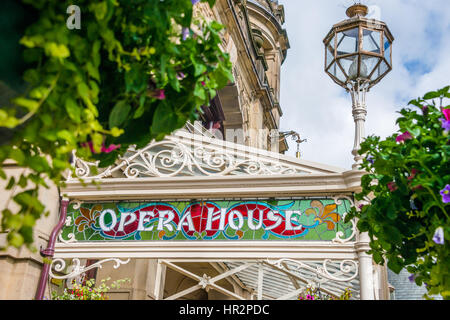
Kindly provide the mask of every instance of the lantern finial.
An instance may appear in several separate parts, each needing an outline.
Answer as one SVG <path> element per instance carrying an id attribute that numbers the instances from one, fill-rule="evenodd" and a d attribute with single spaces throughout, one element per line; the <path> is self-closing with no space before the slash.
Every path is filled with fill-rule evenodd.
<path id="1" fill-rule="evenodd" d="M 352 18 L 356 16 L 361 17 L 361 16 L 363 17 L 367 15 L 368 13 L 368 7 L 365 5 L 359 3 L 352 6 L 347 9 L 346 13 L 349 18 Z"/>

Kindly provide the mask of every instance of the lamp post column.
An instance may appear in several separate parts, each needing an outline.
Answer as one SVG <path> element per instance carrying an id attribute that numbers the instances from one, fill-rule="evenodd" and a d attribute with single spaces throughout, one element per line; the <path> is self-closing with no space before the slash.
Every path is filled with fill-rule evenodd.
<path id="1" fill-rule="evenodd" d="M 374 282 L 373 271 L 372 256 L 366 253 L 370 248 L 369 244 L 370 240 L 368 233 L 364 232 L 358 234 L 358 239 L 355 245 L 358 256 L 359 264 L 360 290 L 360 300 L 374 300 Z"/>
<path id="2" fill-rule="evenodd" d="M 360 148 L 360 144 L 365 134 L 365 122 L 367 113 L 366 100 L 366 93 L 368 90 L 369 82 L 367 81 L 355 80 L 357 81 L 349 83 L 348 90 L 351 94 L 352 98 L 352 114 L 354 119 L 355 125 L 355 129 L 354 144 L 353 148 L 352 153 L 354 157 L 354 163 L 352 166 L 352 170 L 358 170 L 359 165 L 362 163 L 363 156 L 358 154 Z"/>

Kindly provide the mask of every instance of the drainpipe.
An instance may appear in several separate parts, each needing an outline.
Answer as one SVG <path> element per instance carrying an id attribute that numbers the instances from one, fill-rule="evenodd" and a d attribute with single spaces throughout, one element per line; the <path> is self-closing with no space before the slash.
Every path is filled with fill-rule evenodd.
<path id="1" fill-rule="evenodd" d="M 58 223 L 53 230 L 50 236 L 47 248 L 44 250 L 41 249 L 40 252 L 41 256 L 45 258 L 53 258 L 54 254 L 54 250 L 57 236 L 65 222 L 67 214 L 67 208 L 69 203 L 69 199 L 63 198 L 60 205 L 60 215 Z M 44 263 L 39 282 L 35 297 L 35 300 L 42 300 L 44 295 L 48 278 L 50 268 L 50 264 L 44 262 Z"/>

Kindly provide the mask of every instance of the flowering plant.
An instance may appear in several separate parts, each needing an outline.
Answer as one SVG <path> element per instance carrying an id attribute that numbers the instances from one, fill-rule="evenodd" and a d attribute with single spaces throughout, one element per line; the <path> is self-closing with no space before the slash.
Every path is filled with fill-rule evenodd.
<path id="1" fill-rule="evenodd" d="M 213 7 L 215 0 L 168 0 L 164 1 L 144 0 L 104 0 L 100 1 L 78 0 L 74 6 L 70 0 L 2 0 L 6 2 L 4 15 L 12 18 L 5 21 L 2 32 L 12 36 L 3 38 L 2 43 L 8 53 L 0 56 L 2 68 L 0 76 L 0 178 L 7 180 L 6 190 L 17 190 L 1 212 L 0 232 L 7 232 L 8 245 L 20 248 L 23 244 L 33 247 L 33 228 L 40 217 L 48 212 L 38 196 L 43 188 L 49 188 L 50 181 L 60 188 L 68 171 L 73 169 L 71 162 L 73 152 L 86 161 L 98 162 L 100 168 L 110 165 L 132 145 L 141 148 L 155 139 L 159 140 L 182 126 L 199 118 L 202 106 L 208 106 L 218 90 L 233 81 L 232 66 L 228 54 L 221 49 L 223 26 L 195 15 L 196 7 Z M 8 176 L 5 170 L 7 158 L 25 170 L 19 176 Z M 80 28 L 68 28 L 72 17 L 69 9 L 74 7 L 80 10 Z"/>
<path id="2" fill-rule="evenodd" d="M 52 300 L 106 300 L 109 298 L 106 294 L 111 288 L 115 289 L 115 288 L 119 289 L 121 285 L 125 282 L 130 282 L 130 278 L 121 279 L 114 281 L 111 285 L 111 287 L 106 285 L 106 281 L 108 281 L 112 278 L 108 277 L 107 279 L 102 279 L 100 285 L 94 288 L 95 283 L 95 279 L 86 280 L 84 285 L 80 284 L 74 283 L 72 288 L 65 288 L 62 294 L 58 294 L 58 292 L 54 291 L 52 293 Z"/>
<path id="3" fill-rule="evenodd" d="M 319 288 L 308 287 L 305 292 L 304 292 L 298 296 L 298 300 L 349 300 L 352 296 L 352 294 L 350 288 L 346 288 L 345 290 L 339 297 L 327 294 L 322 294 Z"/>
<path id="4" fill-rule="evenodd" d="M 376 136 L 369 136 L 361 145 L 360 154 L 366 157 L 361 166 L 367 173 L 361 180 L 362 191 L 354 197 L 365 205 L 352 208 L 346 219 L 358 218 L 358 229 L 362 232 L 368 232 L 371 239 L 370 251 L 376 263 L 383 264 L 387 259 L 387 266 L 398 274 L 404 267 L 412 274 L 410 280 L 419 285 L 425 284 L 429 293 L 425 296 L 440 294 L 446 299 L 450 299 L 450 252 L 449 248 L 450 238 L 450 164 L 449 105 L 443 105 L 450 97 L 449 86 L 440 90 L 428 93 L 422 98 L 410 101 L 409 104 L 420 110 L 405 108 L 398 112 L 402 115 L 396 120 L 401 134 L 395 134 L 383 140 Z"/>

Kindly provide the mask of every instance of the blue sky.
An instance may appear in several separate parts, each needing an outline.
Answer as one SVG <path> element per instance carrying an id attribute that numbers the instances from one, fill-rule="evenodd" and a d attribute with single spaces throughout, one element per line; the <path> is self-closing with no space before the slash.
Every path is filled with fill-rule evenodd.
<path id="1" fill-rule="evenodd" d="M 324 50 L 322 40 L 334 24 L 346 19 L 345 10 L 355 2 L 352 0 L 278 0 L 285 7 L 286 21 L 283 27 L 287 30 L 291 47 L 282 68 L 281 79 L 281 106 L 284 113 L 281 119 L 281 130 L 295 130 L 309 141 L 301 145 L 303 159 L 350 169 L 353 159 L 351 154 L 354 136 L 354 124 L 351 112 L 351 99 L 344 89 L 335 84 L 324 72 Z M 376 17 L 387 24 L 395 38 L 393 45 L 393 70 L 368 93 L 367 100 L 368 113 L 366 123 L 366 135 L 389 136 L 397 130 L 395 123 L 397 112 L 411 100 L 433 90 L 438 89 L 450 84 L 450 0 L 444 0 L 367 0 L 362 2 L 371 8 L 369 15 Z M 287 154 L 295 157 L 296 145 L 289 139 L 290 149 Z"/>

